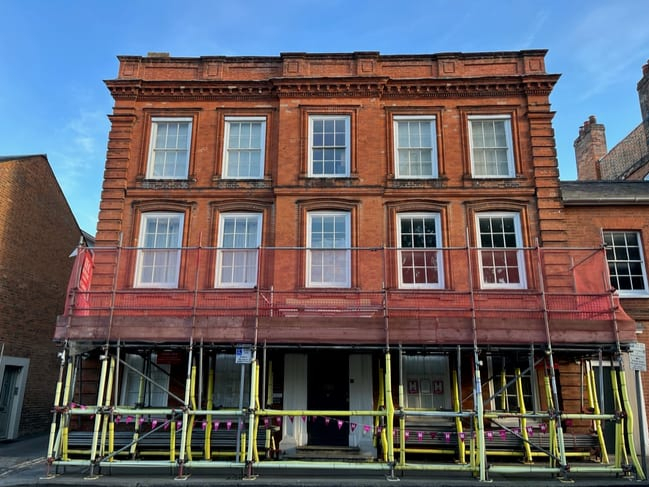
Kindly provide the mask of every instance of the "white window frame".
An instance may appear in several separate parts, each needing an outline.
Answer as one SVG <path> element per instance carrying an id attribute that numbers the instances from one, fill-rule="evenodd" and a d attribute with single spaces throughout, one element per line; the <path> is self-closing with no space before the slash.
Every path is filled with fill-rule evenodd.
<path id="1" fill-rule="evenodd" d="M 154 352 L 151 356 L 150 370 L 143 371 L 145 362 L 143 357 L 137 354 L 125 354 L 125 362 L 129 365 L 145 375 L 148 379 L 145 379 L 129 367 L 124 366 L 123 379 L 120 401 L 122 405 L 129 406 L 135 406 L 139 397 L 140 382 L 144 379 L 145 395 L 143 402 L 144 407 L 155 407 L 164 408 L 168 406 L 169 390 L 170 365 L 166 364 L 156 364 L 157 355 Z"/>
<path id="2" fill-rule="evenodd" d="M 397 233 L 398 261 L 399 283 L 399 288 L 424 289 L 444 289 L 443 257 L 441 247 L 441 219 L 439 213 L 431 212 L 405 212 L 397 214 Z M 402 247 L 402 221 L 408 219 L 413 219 L 420 218 L 433 219 L 435 223 L 435 245 L 432 247 Z M 423 253 L 434 252 L 434 266 L 432 261 L 430 267 L 426 262 L 426 266 L 419 268 L 426 272 L 429 267 L 437 269 L 438 283 L 415 283 L 404 282 L 403 275 L 404 269 L 403 267 L 404 261 L 409 255 L 419 251 Z M 413 271 L 418 267 L 412 266 Z M 413 260 L 415 255 L 410 255 Z"/>
<path id="3" fill-rule="evenodd" d="M 393 118 L 394 156 L 394 169 L 396 178 L 407 179 L 433 179 L 438 177 L 438 160 L 437 155 L 436 124 L 436 116 L 402 116 L 400 115 Z M 399 126 L 399 122 L 427 122 L 430 126 L 430 136 L 431 144 L 430 148 L 426 147 L 400 147 Z M 427 174 L 414 175 L 401 173 L 401 164 L 400 151 L 405 150 L 414 151 L 418 150 L 422 151 L 426 150 L 430 150 L 431 166 L 431 172 Z M 416 161 L 415 162 L 421 166 L 421 161 Z"/>
<path id="4" fill-rule="evenodd" d="M 260 213 L 225 213 L 220 215 L 219 222 L 219 227 L 217 260 L 215 280 L 215 287 L 222 288 L 252 288 L 257 285 L 257 272 L 259 248 L 261 244 L 262 216 Z M 228 244 L 224 244 L 225 239 L 225 235 L 224 231 L 228 220 L 245 220 L 247 230 L 248 220 L 256 220 L 257 230 L 253 236 L 246 233 L 246 241 L 250 236 L 254 237 L 254 246 L 233 247 Z M 244 280 L 240 281 L 224 281 L 225 274 L 224 269 L 225 261 L 231 257 L 234 259 L 238 258 L 244 264 L 239 266 L 233 265 L 227 268 L 241 267 L 249 269 L 248 273 L 244 272 Z"/>
<path id="5" fill-rule="evenodd" d="M 602 240 L 606 247 L 606 255 L 610 278 L 611 286 L 615 288 L 620 296 L 625 297 L 649 297 L 649 288 L 647 280 L 646 265 L 643 249 L 643 245 L 641 232 L 637 231 L 621 230 L 602 230 Z M 616 269 L 616 264 L 624 264 L 635 263 L 640 265 L 642 273 L 643 289 L 620 289 L 619 287 L 618 272 L 612 270 Z M 637 250 L 639 254 L 639 259 L 625 258 L 627 259 L 617 258 L 616 251 L 620 246 L 610 246 L 606 242 L 606 236 L 613 234 L 625 234 L 625 249 L 628 257 L 628 250 L 629 246 L 626 242 L 628 234 L 635 234 L 637 241 Z M 629 275 L 623 277 L 630 277 Z"/>
<path id="6" fill-rule="evenodd" d="M 309 115 L 308 126 L 308 176 L 320 178 L 332 178 L 349 177 L 350 173 L 351 155 L 350 135 L 351 119 L 350 115 Z M 344 159 L 345 169 L 343 173 L 329 173 L 325 172 L 319 173 L 314 173 L 314 151 L 320 147 L 327 148 L 339 149 L 343 146 L 330 145 L 314 146 L 314 123 L 317 121 L 329 121 L 327 120 L 344 121 L 345 126 Z"/>
<path id="7" fill-rule="evenodd" d="M 403 355 L 403 364 L 405 380 L 405 397 L 406 407 L 413 409 L 438 410 L 448 410 L 452 409 L 449 361 L 448 356 L 436 355 L 407 355 Z"/>
<path id="8" fill-rule="evenodd" d="M 174 288 L 178 286 L 181 256 L 181 249 L 183 234 L 184 218 L 184 214 L 176 212 L 149 212 L 142 214 L 140 220 L 139 245 L 136 260 L 136 266 L 134 287 L 145 288 Z M 149 220 L 160 218 L 178 219 L 178 231 L 175 241 L 169 242 L 167 246 L 163 247 L 152 247 L 146 246 L 147 226 Z M 158 280 L 144 281 L 143 270 L 146 260 L 150 258 L 154 258 L 154 260 L 167 260 L 168 277 L 164 280 Z"/>
<path id="9" fill-rule="evenodd" d="M 266 123 L 266 117 L 243 117 L 227 116 L 225 120 L 223 160 L 223 170 L 222 179 L 262 179 L 264 174 Z M 259 148 L 247 147 L 230 147 L 231 126 L 236 123 L 248 123 L 260 125 L 260 135 Z M 259 159 L 259 167 L 257 173 L 248 175 L 232 174 L 234 167 L 233 155 L 245 153 L 257 152 Z"/>
<path id="10" fill-rule="evenodd" d="M 472 115 L 468 117 L 468 129 L 470 153 L 471 165 L 471 173 L 473 178 L 486 178 L 484 179 L 495 178 L 499 179 L 506 178 L 511 178 L 515 177 L 515 166 L 513 150 L 512 125 L 512 117 L 509 115 Z M 504 124 L 507 148 L 506 149 L 508 170 L 506 174 L 477 174 L 475 156 L 475 150 L 473 140 L 473 121 L 502 121 Z M 478 148 L 478 150 L 487 149 L 483 147 Z"/>
<path id="11" fill-rule="evenodd" d="M 151 133 L 150 137 L 146 176 L 147 179 L 160 179 L 183 180 L 188 178 L 189 170 L 189 163 L 191 147 L 192 131 L 192 126 L 193 122 L 192 118 L 184 117 L 154 117 L 151 121 Z M 177 152 L 181 149 L 174 149 L 163 147 L 158 148 L 155 144 L 157 137 L 157 133 L 160 125 L 171 123 L 187 124 L 187 147 L 184 149 L 186 153 L 184 159 L 180 161 L 184 166 L 184 172 L 182 176 L 170 175 L 155 175 L 155 155 L 157 151 Z"/>
<path id="12" fill-rule="evenodd" d="M 306 281 L 306 287 L 330 287 L 349 288 L 351 285 L 351 252 L 350 248 L 351 234 L 351 216 L 349 211 L 313 211 L 308 213 L 307 218 L 307 226 Z M 313 223 L 314 217 L 343 217 L 345 226 L 345 239 L 343 247 L 312 247 L 313 243 Z M 334 259 L 339 258 L 344 255 L 344 272 L 345 276 L 343 279 L 327 281 L 323 280 L 315 281 L 313 272 L 316 260 L 325 258 Z"/>
<path id="13" fill-rule="evenodd" d="M 523 250 L 520 214 L 516 212 L 482 212 L 475 215 L 476 238 L 478 250 L 477 254 L 480 277 L 481 288 L 486 289 L 526 289 L 527 285 L 526 280 L 526 269 Z M 510 218 L 513 220 L 516 243 L 516 247 L 482 247 L 482 234 L 480 228 L 480 220 L 484 218 Z M 483 262 L 483 256 L 491 253 L 492 257 L 497 257 L 497 253 L 507 251 L 506 258 L 511 254 L 516 255 L 516 267 L 518 271 L 519 282 L 490 282 L 485 279 L 485 268 Z M 507 266 L 499 266 L 494 263 L 493 269 L 507 269 Z"/>

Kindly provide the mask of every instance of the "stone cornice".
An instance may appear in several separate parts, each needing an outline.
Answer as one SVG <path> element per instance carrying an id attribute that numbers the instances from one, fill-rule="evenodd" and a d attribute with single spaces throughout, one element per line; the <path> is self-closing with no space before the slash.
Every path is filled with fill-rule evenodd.
<path id="1" fill-rule="evenodd" d="M 255 81 L 156 80 L 150 81 L 135 79 L 128 80 L 124 79 L 106 81 L 106 84 L 115 100 L 190 100 L 203 101 L 229 99 L 234 100 L 243 100 L 291 97 L 308 97 L 321 98 L 340 97 L 431 98 L 519 95 L 533 95 L 548 96 L 560 76 L 544 74 L 545 75 L 460 78 L 432 78 L 394 79 L 386 77 L 351 77 L 311 78 L 277 78 Z"/>

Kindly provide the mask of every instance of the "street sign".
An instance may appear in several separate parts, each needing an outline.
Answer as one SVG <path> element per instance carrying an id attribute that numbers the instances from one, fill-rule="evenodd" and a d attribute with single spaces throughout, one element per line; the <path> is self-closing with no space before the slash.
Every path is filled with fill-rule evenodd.
<path id="1" fill-rule="evenodd" d="M 645 345 L 644 343 L 637 342 L 630 344 L 630 354 L 629 352 L 630 367 L 632 370 L 646 372 L 647 368 L 646 356 Z"/>
<path id="2" fill-rule="evenodd" d="M 236 347 L 236 364 L 250 364 L 252 361 L 252 351 L 250 347 Z"/>

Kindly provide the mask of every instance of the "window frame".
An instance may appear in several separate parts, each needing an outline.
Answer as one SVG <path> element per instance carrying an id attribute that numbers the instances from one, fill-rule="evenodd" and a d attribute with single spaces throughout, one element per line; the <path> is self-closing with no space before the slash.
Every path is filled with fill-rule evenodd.
<path id="1" fill-rule="evenodd" d="M 606 259 L 608 270 L 610 283 L 612 287 L 616 289 L 620 297 L 649 297 L 649 286 L 647 278 L 646 261 L 644 256 L 642 236 L 642 232 L 633 230 L 602 230 L 602 242 L 604 243 L 606 254 Z M 637 248 L 639 256 L 639 260 L 623 259 L 616 259 L 612 262 L 609 258 L 609 248 L 614 253 L 617 246 L 610 247 L 606 242 L 606 238 L 607 234 L 625 234 L 625 243 L 627 240 L 627 235 L 632 234 L 636 236 L 637 242 Z M 619 273 L 611 273 L 611 267 L 612 263 L 631 263 L 637 261 L 640 265 L 642 273 L 642 278 L 644 289 L 640 290 L 628 289 L 619 289 Z M 628 252 L 629 247 L 627 243 L 624 248 L 628 256 Z M 614 279 L 618 283 L 617 287 L 614 283 Z"/>
<path id="2" fill-rule="evenodd" d="M 351 115 L 347 114 L 308 114 L 308 153 L 307 176 L 311 178 L 346 178 L 350 177 L 351 171 Z M 318 174 L 314 173 L 314 132 L 314 122 L 320 120 L 324 121 L 329 120 L 344 120 L 345 124 L 345 171 L 343 174 L 333 173 L 326 173 Z M 338 146 L 328 146 L 322 145 L 323 148 L 329 147 L 334 148 Z"/>
<path id="3" fill-rule="evenodd" d="M 305 286 L 311 288 L 351 288 L 351 212 L 347 211 L 324 211 L 318 210 L 307 212 L 306 251 L 306 279 Z M 343 216 L 345 220 L 345 245 L 343 248 L 337 247 L 312 247 L 313 235 L 313 216 L 332 217 Z M 345 257 L 345 281 L 324 281 L 316 282 L 312 279 L 313 273 L 313 259 L 315 252 L 328 251 L 344 253 Z"/>
<path id="4" fill-rule="evenodd" d="M 132 369 L 125 366 L 123 374 L 120 398 L 120 404 L 127 406 L 132 406 L 137 405 L 137 402 L 131 403 L 128 397 L 139 393 L 139 382 L 141 378 L 149 383 L 145 385 L 145 396 L 141 407 L 150 408 L 167 408 L 169 399 L 169 386 L 171 367 L 169 364 L 156 364 L 157 354 L 153 352 L 148 360 L 138 354 L 126 353 L 124 359 L 125 362 L 146 376 L 144 379 Z M 153 383 L 157 383 L 160 387 L 154 386 Z"/>
<path id="5" fill-rule="evenodd" d="M 449 357 L 442 355 L 413 355 L 403 354 L 403 372 L 406 384 L 404 398 L 406 407 L 416 409 L 422 409 L 438 411 L 452 410 Z"/>
<path id="6" fill-rule="evenodd" d="M 514 155 L 513 138 L 513 117 L 509 114 L 479 114 L 474 115 L 468 115 L 467 119 L 468 129 L 468 135 L 469 153 L 471 169 L 471 177 L 477 179 L 508 179 L 516 177 L 516 167 Z M 508 170 L 507 174 L 476 174 L 476 164 L 474 151 L 473 134 L 473 121 L 491 121 L 505 121 L 505 136 L 507 144 L 506 155 L 507 153 L 507 164 Z M 487 149 L 482 146 L 480 149 Z"/>
<path id="7" fill-rule="evenodd" d="M 444 261 L 441 243 L 442 239 L 441 216 L 439 212 L 400 212 L 396 214 L 396 225 L 398 281 L 399 288 L 404 289 L 445 289 L 444 269 L 443 266 Z M 401 226 L 402 220 L 407 218 L 433 218 L 435 222 L 435 247 L 420 247 L 423 249 L 435 249 L 435 258 L 437 265 L 438 283 L 405 283 L 403 279 L 403 254 L 406 249 L 418 249 L 419 247 L 402 247 L 402 231 Z"/>
<path id="8" fill-rule="evenodd" d="M 177 288 L 179 284 L 180 274 L 180 268 L 182 253 L 182 246 L 185 214 L 180 212 L 155 211 L 140 214 L 140 226 L 135 268 L 134 287 L 139 288 Z M 178 218 L 178 230 L 176 246 L 164 247 L 146 247 L 142 245 L 145 241 L 147 233 L 147 223 L 149 219 L 162 217 Z M 175 256 L 175 263 L 171 266 L 166 267 L 173 267 L 173 272 L 175 276 L 175 281 L 170 280 L 157 282 L 144 282 L 142 278 L 144 262 L 147 254 L 153 252 L 167 252 L 169 256 Z"/>
<path id="9" fill-rule="evenodd" d="M 475 225 L 478 269 L 481 289 L 527 289 L 526 264 L 523 251 L 523 238 L 521 220 L 521 216 L 519 212 L 505 211 L 488 211 L 475 213 Z M 513 283 L 487 282 L 485 279 L 485 270 L 483 264 L 483 255 L 485 252 L 502 251 L 502 249 L 512 249 L 516 256 L 519 279 L 519 283 Z M 513 220 L 516 242 L 516 247 L 482 247 L 482 234 L 480 230 L 480 222 L 482 218 L 509 218 L 510 216 Z"/>
<path id="10" fill-rule="evenodd" d="M 254 288 L 257 284 L 258 278 L 259 250 L 261 243 L 263 217 L 262 213 L 254 212 L 230 212 L 226 213 L 220 213 L 219 218 L 216 265 L 214 280 L 214 288 Z M 224 247 L 223 244 L 226 220 L 233 218 L 255 218 L 257 222 L 256 243 L 256 247 Z M 223 260 L 225 252 L 244 252 L 247 260 L 249 254 L 254 254 L 254 279 L 251 281 L 234 282 L 225 283 L 222 281 L 223 273 Z"/>
<path id="11" fill-rule="evenodd" d="M 243 180 L 260 179 L 264 179 L 266 148 L 266 137 L 267 117 L 263 116 L 224 116 L 224 123 L 223 148 L 223 164 L 222 179 Z M 259 164 L 259 170 L 256 175 L 244 176 L 239 175 L 233 176 L 228 174 L 230 167 L 230 154 L 236 150 L 241 152 L 241 148 L 233 149 L 230 148 L 230 136 L 231 124 L 233 123 L 252 122 L 257 122 L 261 124 L 260 133 Z M 252 151 L 250 147 L 243 149 L 245 150 Z"/>
<path id="12" fill-rule="evenodd" d="M 147 159 L 145 178 L 152 180 L 187 180 L 189 176 L 190 154 L 192 145 L 193 117 L 152 117 L 150 123 L 151 129 Z M 157 150 L 168 150 L 165 148 L 157 148 L 155 145 L 158 129 L 160 124 L 175 123 L 188 123 L 187 136 L 186 156 L 184 162 L 185 168 L 183 177 L 169 176 L 158 176 L 154 174 L 155 170 L 155 154 Z"/>
<path id="13" fill-rule="evenodd" d="M 393 144 L 394 174 L 396 179 L 437 179 L 439 176 L 439 166 L 437 150 L 437 117 L 434 115 L 393 115 Z M 430 123 L 431 150 L 431 174 L 425 175 L 402 175 L 400 169 L 400 162 L 399 152 L 400 148 L 399 141 L 399 122 L 406 121 L 426 121 Z"/>

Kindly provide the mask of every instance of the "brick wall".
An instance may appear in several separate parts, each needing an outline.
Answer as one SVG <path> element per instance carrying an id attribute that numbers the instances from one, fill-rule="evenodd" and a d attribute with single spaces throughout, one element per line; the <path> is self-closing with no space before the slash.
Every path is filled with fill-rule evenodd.
<path id="1" fill-rule="evenodd" d="M 353 246 L 395 246 L 395 231 L 387 208 L 436 208 L 444 214 L 444 246 L 466 246 L 466 228 L 474 225 L 473 213 L 482 210 L 520 210 L 525 245 L 564 245 L 566 237 L 562 218 L 552 117 L 548 96 L 557 78 L 545 72 L 543 51 L 527 51 L 519 53 L 383 56 L 376 53 L 333 54 L 284 54 L 279 57 L 206 58 L 120 57 L 119 79 L 107 83 L 115 100 L 98 227 L 97 246 L 137 245 L 140 214 L 149 209 L 175 209 L 185 213 L 184 246 L 216 245 L 218 212 L 228 209 L 264 208 L 264 246 L 305 246 L 305 208 L 353 207 Z M 439 178 L 433 181 L 395 181 L 393 168 L 392 115 L 419 113 L 436 116 L 439 169 Z M 345 180 L 305 178 L 307 151 L 307 114 L 348 113 L 352 120 L 352 177 Z M 505 180 L 472 179 L 466 118 L 471 114 L 506 114 L 511 114 L 517 177 Z M 224 121 L 226 115 L 264 115 L 267 119 L 266 178 L 257 184 L 221 179 Z M 181 116 L 193 118 L 189 180 L 154 184 L 144 178 L 152 116 Z M 112 286 L 114 261 L 96 267 L 94 285 Z M 118 287 L 132 287 L 132 266 L 121 275 Z M 281 285 L 294 286 L 299 278 L 297 273 L 282 276 Z M 458 266 L 455 286 L 467 281 L 466 269 Z M 468 245 L 476 245 L 472 236 Z"/>
<path id="2" fill-rule="evenodd" d="M 611 205 L 609 206 L 566 206 L 565 215 L 569 230 L 569 241 L 571 246 L 580 247 L 595 247 L 602 244 L 601 230 L 637 231 L 641 233 L 645 263 L 649 255 L 649 207 L 637 205 L 629 206 Z M 646 347 L 649 351 L 649 305 L 646 298 L 640 299 L 621 298 L 621 304 L 625 311 L 645 328 L 644 332 L 637 335 L 638 341 L 645 343 Z M 649 404 L 649 375 L 643 372 L 642 377 L 644 398 L 645 404 Z"/>
<path id="3" fill-rule="evenodd" d="M 56 316 L 62 312 L 72 261 L 68 256 L 79 242 L 80 231 L 45 157 L 35 156 L 22 159 L 0 162 L 0 282 L 0 342 L 5 344 L 4 356 L 28 358 L 30 362 L 19 433 L 20 435 L 46 430 L 49 426 L 55 386 L 58 376 L 57 348 L 52 341 Z"/>

